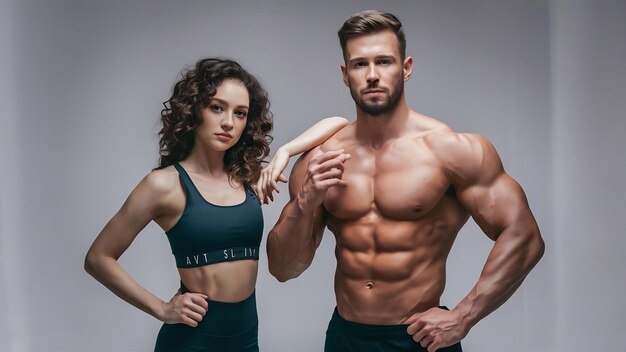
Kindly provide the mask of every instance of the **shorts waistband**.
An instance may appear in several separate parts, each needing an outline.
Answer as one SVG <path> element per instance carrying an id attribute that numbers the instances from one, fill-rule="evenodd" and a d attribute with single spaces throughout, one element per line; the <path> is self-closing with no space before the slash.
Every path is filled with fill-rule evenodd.
<path id="1" fill-rule="evenodd" d="M 340 315 L 336 306 L 329 324 L 329 328 L 333 328 L 353 336 L 357 336 L 364 339 L 375 339 L 395 337 L 405 337 L 409 334 L 407 332 L 408 324 L 388 325 L 366 324 L 345 320 Z M 444 306 L 440 306 L 439 308 L 448 310 L 448 308 Z"/>
<path id="2" fill-rule="evenodd" d="M 256 334 L 256 330 L 258 326 L 258 320 L 255 291 L 253 291 L 250 296 L 243 300 L 238 302 L 224 302 L 208 300 L 208 309 L 207 313 L 199 324 L 195 329 L 205 335 L 216 336 L 236 336 L 252 332 Z M 181 281 L 181 293 L 190 292 Z"/>
<path id="3" fill-rule="evenodd" d="M 256 290 L 255 290 L 251 293 L 252 294 L 243 300 L 238 302 L 227 302 L 208 300 L 212 307 L 223 306 L 225 307 L 237 305 L 245 305 L 251 301 L 255 301 L 255 296 Z M 180 283 L 180 292 L 183 294 L 191 291 L 184 285 L 182 281 Z"/>

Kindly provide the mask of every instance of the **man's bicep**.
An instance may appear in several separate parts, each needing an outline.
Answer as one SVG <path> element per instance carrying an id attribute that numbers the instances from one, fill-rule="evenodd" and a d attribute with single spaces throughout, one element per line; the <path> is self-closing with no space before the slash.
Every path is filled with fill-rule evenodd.
<path id="1" fill-rule="evenodd" d="M 504 172 L 502 172 L 490 182 L 485 184 L 477 184 L 466 187 L 458 193 L 459 199 L 464 206 L 469 212 L 472 217 L 485 233 L 489 237 L 494 240 L 508 227 L 515 224 L 526 220 L 531 216 L 530 211 L 526 197 L 521 187 L 514 179 Z"/>
<path id="2" fill-rule="evenodd" d="M 530 214 L 527 201 L 521 186 L 510 176 L 505 172 L 500 157 L 492 144 L 485 138 L 479 135 L 468 135 L 463 136 L 466 140 L 467 146 L 463 152 L 458 154 L 464 156 L 459 163 L 458 173 L 452 179 L 461 202 L 484 232 L 494 241 L 503 230 Z"/>

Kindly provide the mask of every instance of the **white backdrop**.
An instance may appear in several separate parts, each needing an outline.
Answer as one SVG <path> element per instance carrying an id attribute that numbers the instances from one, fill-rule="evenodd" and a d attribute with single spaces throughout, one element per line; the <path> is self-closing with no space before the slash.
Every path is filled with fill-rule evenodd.
<path id="1" fill-rule="evenodd" d="M 335 33 L 347 15 L 370 7 L 396 13 L 406 26 L 407 52 L 415 58 L 415 72 L 406 87 L 407 100 L 412 108 L 442 120 L 457 130 L 482 133 L 495 144 L 508 170 L 524 187 L 547 244 L 546 256 L 508 303 L 477 325 L 463 342 L 466 351 L 626 351 L 622 336 L 626 320 L 626 288 L 624 218 L 626 166 L 622 155 L 626 147 L 626 44 L 626 1 L 342 1 L 211 1 L 70 1 L 0 0 L 0 66 L 1 88 L 0 161 L 0 351 L 151 351 L 160 323 L 120 300 L 82 271 L 82 263 L 87 248 L 139 180 L 157 164 L 158 114 L 182 68 L 205 56 L 234 57 L 259 78 L 270 93 L 275 122 L 273 150 L 322 117 L 339 114 L 354 119 L 354 105 L 340 78 L 341 53 Z M 265 257 L 261 258 L 257 296 L 261 321 L 260 340 L 262 351 L 321 351 L 325 328 L 333 308 L 334 241 L 328 232 L 310 269 L 299 278 L 281 285 L 268 274 Z M 165 235 L 151 223 L 121 259 L 122 266 L 141 284 L 165 300 L 174 293 L 179 282 Z M 471 220 L 461 233 L 450 256 L 444 304 L 452 307 L 467 293 L 476 280 L 491 244 Z M 264 208 L 267 234 L 287 199 L 283 191 L 275 204 Z"/>

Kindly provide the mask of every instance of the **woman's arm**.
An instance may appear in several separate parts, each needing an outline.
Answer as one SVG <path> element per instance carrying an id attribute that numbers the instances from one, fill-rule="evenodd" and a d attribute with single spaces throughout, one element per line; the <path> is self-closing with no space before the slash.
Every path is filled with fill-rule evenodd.
<path id="1" fill-rule="evenodd" d="M 191 326 L 197 326 L 197 322 L 202 320 L 207 308 L 206 296 L 201 294 L 193 294 L 177 295 L 169 302 L 165 302 L 158 298 L 135 282 L 122 268 L 117 261 L 130 245 L 139 233 L 150 221 L 159 217 L 164 211 L 167 199 L 171 195 L 173 187 L 167 183 L 172 183 L 162 171 L 156 171 L 145 177 L 131 193 L 122 207 L 111 219 L 96 238 L 87 253 L 84 266 L 86 271 L 115 294 L 127 302 L 158 319 L 167 323 L 184 323 Z"/>
<path id="2" fill-rule="evenodd" d="M 256 189 L 258 196 L 264 204 L 268 204 L 268 199 L 273 201 L 273 191 L 279 192 L 277 181 L 285 183 L 288 180 L 282 173 L 286 167 L 290 157 L 307 151 L 321 144 L 344 127 L 349 124 L 349 121 L 342 117 L 335 116 L 326 118 L 320 121 L 292 140 L 279 148 L 268 165 L 262 171 Z"/>

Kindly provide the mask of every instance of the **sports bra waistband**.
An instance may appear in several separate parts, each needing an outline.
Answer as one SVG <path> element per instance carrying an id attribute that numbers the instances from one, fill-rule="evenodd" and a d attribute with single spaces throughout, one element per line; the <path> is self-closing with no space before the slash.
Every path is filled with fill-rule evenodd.
<path id="1" fill-rule="evenodd" d="M 259 247 L 254 245 L 249 246 L 240 246 L 214 250 L 202 251 L 197 253 L 184 255 L 175 255 L 177 268 L 192 268 L 222 262 L 241 260 L 249 259 L 254 260 L 259 260 Z"/>

